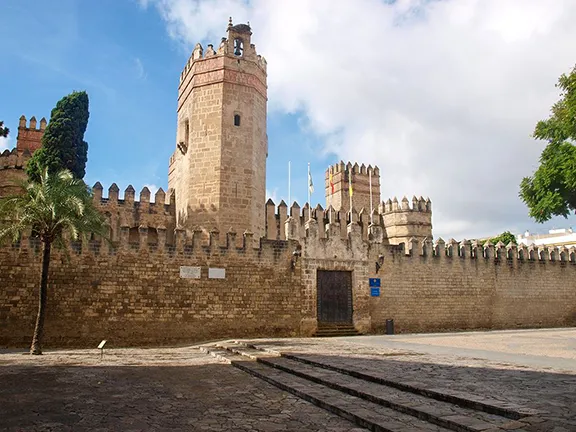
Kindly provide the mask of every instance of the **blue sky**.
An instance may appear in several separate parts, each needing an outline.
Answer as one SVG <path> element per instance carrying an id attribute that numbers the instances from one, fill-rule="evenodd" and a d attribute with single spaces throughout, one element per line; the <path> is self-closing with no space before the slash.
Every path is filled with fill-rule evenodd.
<path id="1" fill-rule="evenodd" d="M 15 145 L 19 115 L 49 118 L 50 112 L 57 100 L 74 90 L 87 90 L 90 100 L 90 118 L 86 136 L 89 146 L 89 158 L 85 180 L 90 184 L 100 181 L 106 189 L 115 181 L 123 191 L 131 183 L 139 193 L 144 185 L 154 185 L 167 189 L 167 174 L 168 160 L 175 147 L 176 107 L 177 89 L 180 72 L 190 53 L 170 38 L 156 10 L 142 8 L 136 1 L 118 0 L 81 1 L 77 0 L 39 1 L 9 0 L 3 3 L 0 37 L 3 42 L 3 60 L 0 66 L 0 82 L 11 84 L 3 87 L 0 116 L 12 131 L 10 145 Z M 300 116 L 276 114 L 269 117 L 268 191 L 275 197 L 287 192 L 287 164 L 291 155 L 300 155 L 293 163 L 292 177 L 297 198 L 306 199 L 306 161 L 313 158 L 314 176 L 318 182 L 329 159 L 313 156 L 314 139 L 303 134 L 297 124 Z M 223 21 L 222 35 L 227 23 Z M 299 182 L 302 193 L 296 190 Z"/>
<path id="2" fill-rule="evenodd" d="M 322 186 L 325 167 L 342 159 L 381 166 L 382 197 L 428 195 L 433 201 L 435 237 L 477 237 L 509 230 L 520 232 L 574 224 L 574 219 L 557 219 L 544 226 L 533 224 L 517 195 L 520 179 L 536 168 L 542 145 L 529 138 L 536 120 L 544 118 L 557 96 L 554 87 L 557 77 L 576 62 L 569 43 L 576 38 L 571 19 L 576 17 L 576 10 L 568 1 L 552 5 L 543 0 L 527 0 L 523 3 L 507 0 L 448 0 L 433 2 L 418 0 L 385 1 L 307 0 L 3 0 L 0 9 L 0 39 L 2 43 L 0 117 L 12 131 L 10 140 L 0 145 L 14 147 L 19 115 L 47 117 L 57 100 L 74 90 L 86 90 L 90 98 L 90 119 L 86 137 L 90 146 L 86 180 L 90 184 L 100 181 L 106 189 L 115 181 L 122 191 L 131 183 L 139 193 L 144 184 L 167 188 L 167 164 L 175 144 L 177 86 L 181 70 L 196 42 L 217 44 L 225 32 L 228 16 L 233 15 L 235 23 L 251 20 L 257 50 L 268 59 L 269 93 L 267 191 L 277 201 L 287 198 L 287 162 L 292 161 L 292 199 L 306 200 L 306 163 L 311 162 L 316 191 L 312 202 L 324 204 Z"/>

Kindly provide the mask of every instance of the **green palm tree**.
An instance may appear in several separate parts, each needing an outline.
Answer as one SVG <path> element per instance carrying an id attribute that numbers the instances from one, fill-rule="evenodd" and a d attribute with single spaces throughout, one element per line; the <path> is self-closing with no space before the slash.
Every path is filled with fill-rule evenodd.
<path id="1" fill-rule="evenodd" d="M 107 239 L 108 227 L 104 216 L 98 212 L 94 205 L 91 191 L 82 180 L 74 177 L 68 169 L 50 175 L 45 168 L 38 182 L 26 181 L 19 184 L 20 191 L 14 195 L 0 199 L 0 221 L 4 221 L 0 228 L 0 241 L 8 239 L 18 241 L 23 233 L 32 232 L 43 244 L 42 268 L 40 281 L 38 313 L 30 353 L 34 355 L 42 354 L 42 342 L 46 309 L 49 268 L 52 247 L 64 248 L 67 242 L 89 236 L 93 233 Z"/>

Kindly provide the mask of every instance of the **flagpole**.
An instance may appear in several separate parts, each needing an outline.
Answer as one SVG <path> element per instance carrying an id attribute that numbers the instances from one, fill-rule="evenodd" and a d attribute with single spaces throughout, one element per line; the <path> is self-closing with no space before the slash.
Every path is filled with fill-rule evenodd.
<path id="1" fill-rule="evenodd" d="M 349 167 L 348 171 L 349 189 L 349 202 L 350 210 L 349 208 L 350 214 L 350 224 L 352 221 L 352 176 L 352 167 Z"/>
<path id="2" fill-rule="evenodd" d="M 330 192 L 329 209 L 328 207 L 329 213 L 329 222 L 331 225 L 332 221 L 332 206 L 333 194 L 332 189 L 333 179 L 331 169 L 333 168 L 329 167 L 329 184 Z"/>
<path id="3" fill-rule="evenodd" d="M 311 218 L 311 187 L 310 182 L 311 178 L 310 167 L 310 163 L 308 163 L 308 195 L 309 213 L 309 221 Z"/>
<path id="4" fill-rule="evenodd" d="M 373 224 L 373 201 L 372 188 L 372 184 L 371 175 L 372 171 L 373 170 L 369 169 L 369 182 L 370 202 L 370 223 Z"/>
<path id="5" fill-rule="evenodd" d="M 289 160 L 288 165 L 288 206 L 290 209 L 292 204 L 291 201 L 291 163 Z"/>

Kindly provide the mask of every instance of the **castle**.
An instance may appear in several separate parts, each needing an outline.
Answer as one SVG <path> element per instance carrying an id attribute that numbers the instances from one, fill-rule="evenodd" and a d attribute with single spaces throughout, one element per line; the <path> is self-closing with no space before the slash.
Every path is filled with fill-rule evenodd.
<path id="1" fill-rule="evenodd" d="M 168 191 L 158 190 L 152 203 L 149 189 L 143 188 L 137 201 L 134 188 L 128 185 L 121 199 L 117 184 L 111 184 L 105 197 L 100 182 L 93 186 L 95 204 L 109 220 L 112 245 L 96 239 L 71 244 L 70 255 L 55 256 L 50 276 L 52 286 L 47 325 L 47 340 L 59 345 L 89 345 L 87 338 L 106 338 L 120 345 L 168 343 L 234 336 L 307 335 L 345 332 L 382 332 L 386 319 L 395 319 L 399 331 L 424 331 L 466 328 L 499 328 L 567 325 L 576 323 L 576 290 L 572 289 L 576 266 L 576 249 L 517 248 L 513 245 L 477 245 L 466 241 L 432 242 L 431 201 L 423 198 L 380 201 L 380 175 L 378 167 L 339 162 L 327 168 L 325 175 L 326 208 L 265 201 L 266 159 L 269 151 L 266 125 L 267 103 L 267 64 L 251 42 L 251 26 L 230 23 L 218 47 L 196 45 L 179 78 L 175 147 L 168 166 Z M 36 302 L 34 287 L 39 271 L 39 244 L 32 237 L 0 250 L 0 314 L 0 345 L 25 343 L 31 333 Z M 32 153 L 40 147 L 46 120 L 27 119 L 20 118 L 16 148 L 0 154 L 0 197 L 11 192 L 11 180 L 25 177 L 24 168 Z"/>

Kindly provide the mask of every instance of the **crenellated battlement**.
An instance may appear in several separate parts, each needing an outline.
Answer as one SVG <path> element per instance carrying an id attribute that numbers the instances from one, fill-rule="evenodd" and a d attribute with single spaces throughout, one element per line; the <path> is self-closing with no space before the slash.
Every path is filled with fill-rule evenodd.
<path id="1" fill-rule="evenodd" d="M 413 238 L 406 244 L 393 245 L 381 243 L 375 237 L 365 241 L 352 223 L 347 227 L 348 235 L 344 239 L 340 235 L 320 237 L 317 223 L 315 219 L 308 221 L 302 238 L 285 240 L 255 239 L 253 233 L 247 232 L 239 234 L 232 230 L 222 233 L 215 229 L 209 231 L 197 229 L 190 233 L 180 229 L 175 230 L 171 239 L 165 226 L 155 228 L 155 235 L 150 237 L 150 229 L 143 226 L 138 227 L 137 236 L 131 235 L 130 226 L 122 226 L 118 238 L 110 243 L 98 240 L 70 242 L 68 252 L 72 255 L 86 255 L 90 256 L 128 254 L 142 255 L 142 253 L 161 255 L 171 259 L 182 257 L 194 260 L 220 257 L 231 260 L 238 259 L 273 262 L 293 260 L 293 251 L 301 250 L 302 259 L 321 260 L 363 261 L 367 263 L 378 260 L 384 265 L 390 259 L 389 266 L 409 264 L 416 258 L 421 265 L 426 263 L 442 265 L 467 262 L 481 264 L 507 265 L 514 269 L 520 265 L 547 264 L 576 266 L 576 248 L 522 246 L 487 243 L 483 245 L 465 240 L 458 242 L 452 238 L 447 242 L 440 238 L 434 242 L 428 238 L 421 242 Z M 37 255 L 41 254 L 41 245 L 38 239 L 25 236 L 20 242 L 1 247 L 16 256 L 24 253 Z M 330 232 L 338 224 L 328 223 L 326 232 Z M 293 221 L 291 216 L 287 226 Z"/>
<path id="2" fill-rule="evenodd" d="M 366 166 L 365 164 L 358 165 L 358 163 L 353 164 L 349 161 L 346 165 L 342 160 L 340 162 L 329 166 L 326 172 L 326 179 L 328 179 L 330 173 L 335 174 L 339 173 L 343 173 L 349 169 L 353 174 L 365 175 L 380 176 L 379 168 L 376 166 L 372 167 L 371 165 Z"/>
<path id="3" fill-rule="evenodd" d="M 39 123 L 39 124 L 34 116 L 30 118 L 29 123 L 24 115 L 22 115 L 19 120 L 16 150 L 20 153 L 27 151 L 32 153 L 41 147 L 41 140 L 47 125 L 47 121 L 43 116 Z"/>
<path id="4" fill-rule="evenodd" d="M 7 196 L 17 192 L 17 183 L 26 179 L 25 169 L 29 159 L 31 158 L 31 154 L 29 150 L 26 149 L 20 153 L 16 147 L 11 150 L 6 150 L 0 154 L 0 197 Z"/>
<path id="5" fill-rule="evenodd" d="M 369 165 L 347 162 L 340 161 L 339 163 L 329 166 L 325 172 L 325 187 L 326 207 L 332 206 L 334 209 L 348 211 L 351 206 L 360 209 L 370 209 L 371 203 L 374 207 L 380 200 L 380 175 L 379 168 Z M 350 199 L 350 191 L 352 188 L 352 199 Z"/>
<path id="6" fill-rule="evenodd" d="M 189 58 L 180 75 L 180 83 L 184 82 L 190 72 L 199 72 L 210 69 L 218 69 L 224 66 L 213 62 L 210 66 L 199 66 L 197 71 L 196 70 L 196 64 L 220 58 L 222 61 L 225 57 L 240 58 L 252 62 L 266 74 L 267 70 L 267 62 L 265 58 L 257 53 L 255 45 L 250 42 L 252 33 L 249 24 L 244 24 L 232 25 L 231 17 L 229 23 L 227 30 L 228 37 L 222 37 L 217 49 L 215 49 L 213 44 L 208 44 L 205 51 L 201 43 L 196 44 Z"/>
<path id="7" fill-rule="evenodd" d="M 130 226 L 126 225 L 121 227 L 117 239 L 107 242 L 101 239 L 83 240 L 68 242 L 67 249 L 64 253 L 69 256 L 101 256 L 132 255 L 140 257 L 144 254 L 162 256 L 166 259 L 184 259 L 195 261 L 221 257 L 231 263 L 237 260 L 246 260 L 252 262 L 264 261 L 269 264 L 283 260 L 288 263 L 297 245 L 295 241 L 272 241 L 264 239 L 255 239 L 253 233 L 247 232 L 238 234 L 232 230 L 222 234 L 216 229 L 209 231 L 197 229 L 190 233 L 182 229 L 176 229 L 171 233 L 165 226 L 159 226 L 154 229 L 154 235 L 151 235 L 151 229 L 143 226 L 139 226 L 134 236 Z M 15 256 L 26 254 L 40 256 L 42 252 L 42 246 L 40 240 L 26 235 L 19 242 L 8 245 L 0 246 L 0 251 L 8 252 Z"/>
<path id="8" fill-rule="evenodd" d="M 337 235 L 341 238 L 348 238 L 348 227 L 351 222 L 358 225 L 358 230 L 363 240 L 368 240 L 370 236 L 370 226 L 379 227 L 384 243 L 395 244 L 407 242 L 412 236 L 420 240 L 432 237 L 431 230 L 431 202 L 422 198 L 414 200 L 411 207 L 406 198 L 402 205 L 397 205 L 397 198 L 389 203 L 388 210 L 384 204 L 373 209 L 372 214 L 365 208 L 358 210 L 353 207 L 351 212 L 342 210 L 335 210 L 331 205 L 326 209 L 319 205 L 310 210 L 308 202 L 302 207 L 295 201 L 289 209 L 283 200 L 277 208 L 272 200 L 268 200 L 265 207 L 266 221 L 266 239 L 286 240 L 285 225 L 288 217 L 292 217 L 294 238 L 300 239 L 305 237 L 307 222 L 312 218 L 319 226 L 319 234 L 321 238 Z"/>
<path id="9" fill-rule="evenodd" d="M 483 244 L 476 241 L 463 240 L 459 242 L 453 239 L 446 242 L 440 237 L 434 244 L 430 238 L 422 241 L 412 238 L 406 248 L 406 255 L 413 258 L 420 257 L 425 259 L 463 259 L 493 261 L 502 263 L 507 262 L 512 265 L 516 262 L 527 262 L 552 263 L 556 262 L 576 264 L 576 248 L 535 246 L 516 245 L 512 243 L 506 245 L 501 242 L 493 244 L 489 241 Z"/>
<path id="10" fill-rule="evenodd" d="M 168 239 L 172 239 L 175 226 L 175 194 L 170 189 L 167 195 L 161 187 L 155 194 L 153 203 L 150 199 L 151 195 L 150 191 L 146 186 L 140 191 L 139 200 L 135 200 L 135 188 L 130 184 L 124 191 L 123 198 L 120 198 L 118 186 L 114 182 L 108 189 L 108 195 L 104 198 L 102 184 L 98 181 L 92 188 L 95 206 L 107 217 L 111 229 L 110 236 L 111 240 L 120 240 L 122 228 L 127 227 L 130 237 L 134 242 L 138 237 L 139 229 L 144 228 L 150 231 L 152 237 L 157 236 L 157 229 L 168 229 Z"/>
<path id="11" fill-rule="evenodd" d="M 16 147 L 11 150 L 4 150 L 4 152 L 0 153 L 0 170 L 17 169 L 24 169 L 27 163 L 31 156 L 30 151 L 26 150 L 22 152 L 18 152 L 18 149 Z"/>
<path id="12" fill-rule="evenodd" d="M 432 205 L 429 198 L 425 199 L 421 196 L 420 198 L 413 196 L 411 203 L 405 195 L 400 202 L 396 197 L 381 202 L 378 207 L 379 213 L 384 214 L 395 212 L 417 212 L 432 213 Z"/>

